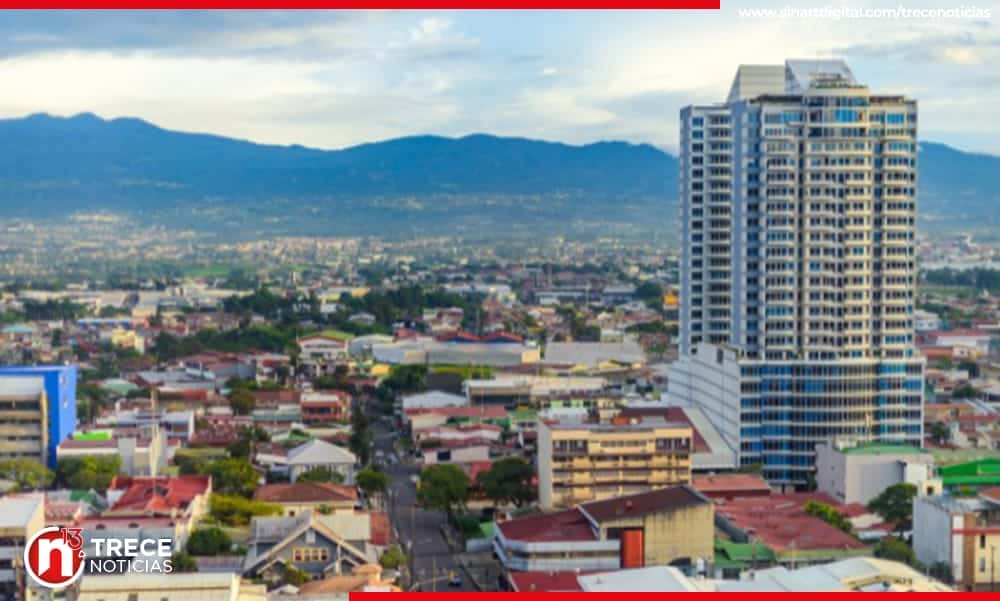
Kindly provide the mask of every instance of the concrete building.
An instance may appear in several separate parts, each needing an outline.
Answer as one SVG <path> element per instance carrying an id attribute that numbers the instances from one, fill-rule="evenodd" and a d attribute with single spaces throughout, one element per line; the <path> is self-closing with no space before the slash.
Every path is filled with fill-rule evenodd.
<path id="1" fill-rule="evenodd" d="M 45 519 L 45 499 L 43 493 L 20 496 L 9 496 L 0 498 L 0 599 L 27 599 L 31 597 L 23 562 L 23 554 L 27 539 L 46 526 Z"/>
<path id="2" fill-rule="evenodd" d="M 55 468 L 57 446 L 76 429 L 76 389 L 77 371 L 76 366 L 43 366 L 39 367 L 0 367 L 0 459 L 28 458 Z"/>
<path id="3" fill-rule="evenodd" d="M 494 532 L 494 549 L 507 571 L 615 570 L 621 568 L 636 568 L 648 565 L 692 565 L 709 560 L 713 553 L 713 504 L 710 500 L 688 486 L 674 486 L 636 495 L 586 503 L 564 511 L 525 517 L 497 523 Z"/>
<path id="4" fill-rule="evenodd" d="M 353 485 L 357 459 L 354 454 L 346 449 L 318 439 L 313 439 L 290 450 L 278 445 L 269 445 L 260 447 L 256 455 L 256 462 L 270 471 L 287 475 L 293 483 L 303 473 L 315 468 L 327 468 L 344 476 L 344 484 Z"/>
<path id="5" fill-rule="evenodd" d="M 644 492 L 652 489 L 690 483 L 693 430 L 686 424 L 634 419 L 619 424 L 538 424 L 537 461 L 539 501 L 542 508 L 567 507 L 580 502 L 604 499 Z"/>
<path id="6" fill-rule="evenodd" d="M 243 580 L 239 574 L 229 572 L 207 573 L 194 572 L 166 574 L 138 574 L 87 576 L 81 579 L 77 601 L 138 601 L 142 600 L 175 601 L 187 601 L 195 599 L 202 601 L 267 601 L 266 585 L 254 584 Z"/>
<path id="7" fill-rule="evenodd" d="M 57 459 L 72 457 L 99 456 L 118 456 L 121 461 L 120 474 L 132 476 L 147 476 L 162 475 L 166 473 L 168 464 L 176 449 L 158 427 L 152 427 L 143 429 L 120 431 L 102 431 L 79 433 L 73 437 L 62 442 L 57 449 Z"/>
<path id="8" fill-rule="evenodd" d="M 915 525 L 913 536 L 913 547 L 918 561 L 927 566 L 944 563 L 949 569 L 956 587 L 961 590 L 992 591 L 1000 571 L 1000 487 L 980 491 L 978 497 L 955 497 L 944 495 L 917 497 L 914 501 L 913 521 Z"/>
<path id="9" fill-rule="evenodd" d="M 843 446 L 830 441 L 816 444 L 816 472 L 815 477 L 818 490 L 829 494 L 843 504 L 859 503 L 865 505 L 891 485 L 905 482 L 916 485 L 924 494 L 932 494 L 939 486 L 931 482 L 934 478 L 934 460 L 931 454 L 919 448 L 899 445 L 881 445 L 875 444 L 852 446 Z M 926 491 L 929 485 L 932 491 Z"/>
<path id="10" fill-rule="evenodd" d="M 838 60 L 789 60 L 784 65 L 740 67 L 726 103 L 685 107 L 681 112 L 681 184 L 682 230 L 680 355 L 669 376 L 670 400 L 699 405 L 739 453 L 741 465 L 762 464 L 764 476 L 775 485 L 805 485 L 814 463 L 814 445 L 822 440 L 840 438 L 922 445 L 922 360 L 914 346 L 913 318 L 916 271 L 916 102 L 898 95 L 877 95 L 856 81 L 847 64 Z"/>

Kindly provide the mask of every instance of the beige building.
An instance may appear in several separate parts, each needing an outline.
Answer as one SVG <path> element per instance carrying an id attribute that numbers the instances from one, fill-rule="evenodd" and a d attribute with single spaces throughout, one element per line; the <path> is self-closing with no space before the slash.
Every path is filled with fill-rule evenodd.
<path id="1" fill-rule="evenodd" d="M 913 519 L 914 526 L 913 547 L 918 561 L 927 566 L 943 566 L 949 572 L 956 589 L 966 591 L 993 591 L 1000 573 L 1000 487 L 980 490 L 977 497 L 960 497 L 944 495 L 930 496 L 919 496 L 914 500 Z"/>
<path id="2" fill-rule="evenodd" d="M 84 576 L 81 580 L 77 601 L 132 601 L 136 600 L 183 601 L 195 600 L 204 601 L 267 601 L 266 586 L 242 580 L 237 573 L 213 573 L 130 574 L 124 575 Z"/>
<path id="3" fill-rule="evenodd" d="M 601 424 L 539 424 L 537 461 L 539 500 L 542 508 L 567 507 L 583 502 L 623 496 L 690 482 L 693 431 L 689 425 L 656 420 L 634 419 L 625 423 Z"/>
<path id="4" fill-rule="evenodd" d="M 48 402 L 43 377 L 0 376 L 0 460 L 24 458 L 37 461 L 43 464 L 48 464 L 49 435 L 48 430 Z"/>
<path id="5" fill-rule="evenodd" d="M 613 570 L 658 565 L 676 564 L 697 565 L 699 560 L 710 561 L 713 556 L 714 506 L 711 500 L 687 485 L 664 488 L 644 493 L 581 504 L 573 508 L 552 513 L 533 515 L 497 523 L 494 538 L 494 550 L 507 572 L 558 572 L 592 570 Z"/>
<path id="6" fill-rule="evenodd" d="M 31 599 L 37 596 L 27 587 L 26 576 L 23 566 L 23 552 L 27 539 L 45 526 L 45 503 L 43 494 L 0 497 L 0 599 Z"/>

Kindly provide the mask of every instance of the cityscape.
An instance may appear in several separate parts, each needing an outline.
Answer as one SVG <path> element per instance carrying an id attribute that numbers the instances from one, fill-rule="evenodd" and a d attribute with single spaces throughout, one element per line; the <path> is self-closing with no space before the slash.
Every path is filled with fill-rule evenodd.
<path id="1" fill-rule="evenodd" d="M 664 92 L 677 109 L 655 108 L 667 137 L 610 119 L 556 120 L 550 111 L 574 112 L 551 94 L 541 138 L 565 128 L 567 144 L 525 136 L 513 111 L 496 135 L 480 133 L 480 121 L 433 136 L 419 118 L 399 137 L 375 114 L 395 106 L 370 99 L 372 141 L 338 137 L 354 130 L 324 129 L 332 142 L 288 142 L 282 129 L 232 129 L 247 119 L 242 104 L 198 131 L 102 110 L 126 95 L 115 87 L 68 112 L 49 107 L 44 87 L 37 112 L 0 105 L 0 601 L 338 601 L 363 592 L 992 592 L 1000 573 L 1000 148 L 942 119 L 941 100 L 892 72 L 897 60 L 947 62 L 868 46 L 813 57 L 792 40 L 786 53 L 726 53 L 727 82 Z M 343 66 L 363 51 L 355 41 L 401 20 L 406 35 L 360 61 L 402 88 L 427 85 L 386 76 L 398 60 L 415 72 L 439 60 L 457 73 L 460 59 L 496 66 L 496 80 L 542 58 L 508 57 L 504 68 L 481 57 L 495 39 L 470 37 L 475 25 L 501 31 L 517 15 L 537 34 L 555 14 L 491 13 L 493 25 L 461 11 L 419 18 L 416 14 L 163 12 L 161 22 L 136 14 L 13 11 L 0 36 L 13 58 L 0 58 L 0 74 L 17 74 L 13 61 L 118 60 L 231 61 L 229 43 L 261 66 L 324 63 L 346 89 L 356 84 Z M 971 53 L 999 35 L 987 9 L 947 16 L 915 26 L 954 34 L 968 53 L 949 63 L 996 75 Z M 567 39 L 586 35 L 600 14 L 566 17 Z M 156 84 L 157 93 L 199 112 L 197 86 L 172 94 Z M 609 11 L 607 29 L 643 30 L 625 11 Z M 648 17 L 667 32 L 672 11 L 652 11 Z M 866 20 L 863 29 L 905 25 Z"/>

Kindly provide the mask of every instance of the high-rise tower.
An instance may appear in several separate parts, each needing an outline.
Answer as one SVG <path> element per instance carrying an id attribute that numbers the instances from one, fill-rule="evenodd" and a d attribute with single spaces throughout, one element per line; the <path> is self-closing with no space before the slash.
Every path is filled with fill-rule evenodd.
<path id="1" fill-rule="evenodd" d="M 856 81 L 846 63 L 836 60 L 790 60 L 783 66 L 740 66 L 725 104 L 685 107 L 681 112 L 681 177 L 682 232 L 680 357 L 670 374 L 670 398 L 700 406 L 739 451 L 742 465 L 762 464 L 766 478 L 780 484 L 804 484 L 812 464 L 817 440 L 888 441 L 921 445 L 923 361 L 914 348 L 917 103 L 900 95 L 876 95 Z"/>

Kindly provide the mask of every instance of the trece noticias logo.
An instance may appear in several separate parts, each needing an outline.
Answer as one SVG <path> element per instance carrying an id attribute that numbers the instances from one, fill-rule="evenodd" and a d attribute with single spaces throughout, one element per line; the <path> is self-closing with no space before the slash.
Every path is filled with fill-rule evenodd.
<path id="1" fill-rule="evenodd" d="M 50 588 L 60 588 L 68 586 L 74 582 L 82 575 L 85 566 L 82 534 L 80 529 L 51 526 L 38 531 L 28 542 L 24 552 L 24 560 L 27 573 L 39 585 Z"/>
<path id="2" fill-rule="evenodd" d="M 51 526 L 38 531 L 27 543 L 24 553 L 25 568 L 32 580 L 44 587 L 57 589 L 66 588 L 85 574 L 171 573 L 173 569 L 172 562 L 172 540 L 165 538 L 100 538 L 92 537 L 85 542 L 81 529 Z"/>

